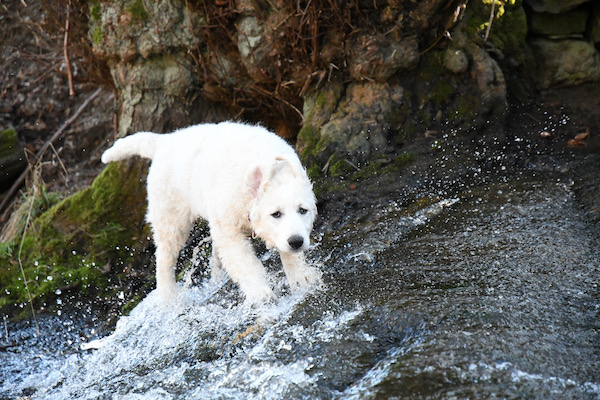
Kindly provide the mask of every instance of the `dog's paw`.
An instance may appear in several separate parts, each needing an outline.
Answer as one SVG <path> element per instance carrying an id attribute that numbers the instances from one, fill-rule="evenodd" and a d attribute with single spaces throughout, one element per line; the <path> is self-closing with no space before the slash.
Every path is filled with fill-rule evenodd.
<path id="1" fill-rule="evenodd" d="M 265 284 L 256 284 L 251 286 L 247 286 L 243 288 L 244 293 L 246 298 L 244 302 L 251 304 L 259 304 L 264 303 L 275 300 L 276 297 L 272 290 L 268 285 L 269 284 L 263 283 Z"/>
<path id="2" fill-rule="evenodd" d="M 288 281 L 291 291 L 294 292 L 298 290 L 303 288 L 319 286 L 322 282 L 322 276 L 321 271 L 313 267 L 305 266 L 302 268 L 296 269 L 293 274 L 288 274 Z"/>
<path id="3" fill-rule="evenodd" d="M 171 284 L 161 285 L 156 289 L 159 295 L 162 303 L 166 305 L 171 303 L 177 299 L 183 289 L 176 283 Z"/>

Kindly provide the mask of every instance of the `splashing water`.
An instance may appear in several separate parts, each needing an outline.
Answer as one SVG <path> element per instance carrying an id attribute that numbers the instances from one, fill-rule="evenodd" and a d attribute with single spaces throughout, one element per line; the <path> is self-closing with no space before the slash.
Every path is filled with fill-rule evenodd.
<path id="1" fill-rule="evenodd" d="M 521 176 L 471 188 L 408 214 L 392 199 L 383 200 L 365 215 L 323 238 L 311 256 L 321 260 L 326 285 L 314 291 L 283 296 L 275 303 L 252 308 L 240 302 L 240 292 L 229 282 L 205 283 L 187 288 L 173 306 L 163 307 L 154 292 L 118 322 L 113 333 L 87 345 L 98 349 L 79 350 L 81 331 L 75 316 L 69 324 L 42 321 L 43 337 L 0 351 L 3 382 L 0 386 L 0 398 L 27 396 L 38 399 L 291 399 L 486 398 L 600 399 L 600 353 L 598 346 L 598 280 L 600 273 L 598 241 L 574 201 L 572 187 L 557 176 L 528 178 Z M 277 292 L 284 292 L 285 281 L 280 273 L 272 282 Z M 10 329 L 25 338 L 28 327 Z M 57 327 L 68 327 L 67 332 L 56 332 Z"/>

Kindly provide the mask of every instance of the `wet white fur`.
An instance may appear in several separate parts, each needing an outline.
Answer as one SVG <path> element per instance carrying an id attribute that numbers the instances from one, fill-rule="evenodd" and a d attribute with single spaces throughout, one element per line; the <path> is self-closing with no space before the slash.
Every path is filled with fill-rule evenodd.
<path id="1" fill-rule="evenodd" d="M 106 163 L 138 155 L 152 160 L 147 179 L 148 203 L 147 220 L 152 226 L 156 247 L 157 291 L 167 301 L 174 297 L 179 289 L 175 277 L 175 265 L 180 250 L 186 242 L 193 223 L 200 216 L 209 222 L 214 254 L 210 262 L 213 278 L 222 275 L 222 268 L 239 285 L 249 302 L 259 302 L 275 296 L 267 282 L 264 266 L 256 256 L 249 237 L 252 233 L 264 240 L 267 245 L 278 249 L 291 290 L 320 282 L 320 272 L 306 264 L 303 253 L 309 246 L 309 237 L 317 211 L 312 186 L 294 150 L 283 139 L 261 127 L 230 122 L 217 124 L 203 124 L 189 127 L 170 134 L 158 134 L 142 132 L 120 139 L 102 155 L 102 161 Z M 293 249 L 288 240 L 293 237 L 302 240 L 302 247 Z"/>

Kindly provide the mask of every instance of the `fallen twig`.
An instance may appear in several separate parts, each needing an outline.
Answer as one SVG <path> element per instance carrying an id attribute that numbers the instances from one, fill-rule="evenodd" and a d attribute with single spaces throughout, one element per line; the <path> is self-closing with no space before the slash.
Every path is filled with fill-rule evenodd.
<path id="1" fill-rule="evenodd" d="M 25 179 L 31 168 L 40 162 L 41 158 L 49 146 L 64 132 L 67 127 L 73 123 L 90 103 L 94 99 L 100 94 L 102 88 L 99 88 L 91 94 L 70 118 L 53 134 L 51 138 L 46 141 L 42 147 L 36 154 L 36 159 L 35 164 L 29 164 L 19 177 L 13 184 L 0 204 L 0 213 L 5 208 Z"/>
<path id="2" fill-rule="evenodd" d="M 19 265 L 22 275 L 23 281 L 28 297 L 36 330 L 38 335 L 40 335 L 40 330 L 35 313 L 32 297 L 28 285 L 27 280 L 24 269 L 22 263 L 21 256 L 27 229 L 28 228 L 36 195 L 37 186 L 35 183 L 33 186 L 33 193 L 30 198 L 30 204 L 24 229 L 22 235 L 17 257 Z"/>
<path id="3" fill-rule="evenodd" d="M 65 60 L 68 79 L 69 87 L 69 93 L 71 97 L 75 95 L 72 70 L 69 57 L 68 46 L 69 42 L 70 20 L 70 15 L 71 1 L 69 1 L 68 5 L 65 25 L 64 46 L 63 45 L 64 51 L 64 56 Z"/>

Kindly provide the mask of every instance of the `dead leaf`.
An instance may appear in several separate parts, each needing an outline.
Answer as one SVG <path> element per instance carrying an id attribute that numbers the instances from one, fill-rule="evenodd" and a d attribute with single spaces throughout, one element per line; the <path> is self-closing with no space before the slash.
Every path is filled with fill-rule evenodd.
<path id="1" fill-rule="evenodd" d="M 589 138 L 590 134 L 590 128 L 588 127 L 587 126 L 585 132 L 580 133 L 576 135 L 573 139 L 571 139 L 567 142 L 568 146 L 574 147 L 587 145 L 587 144 L 586 140 Z"/>

